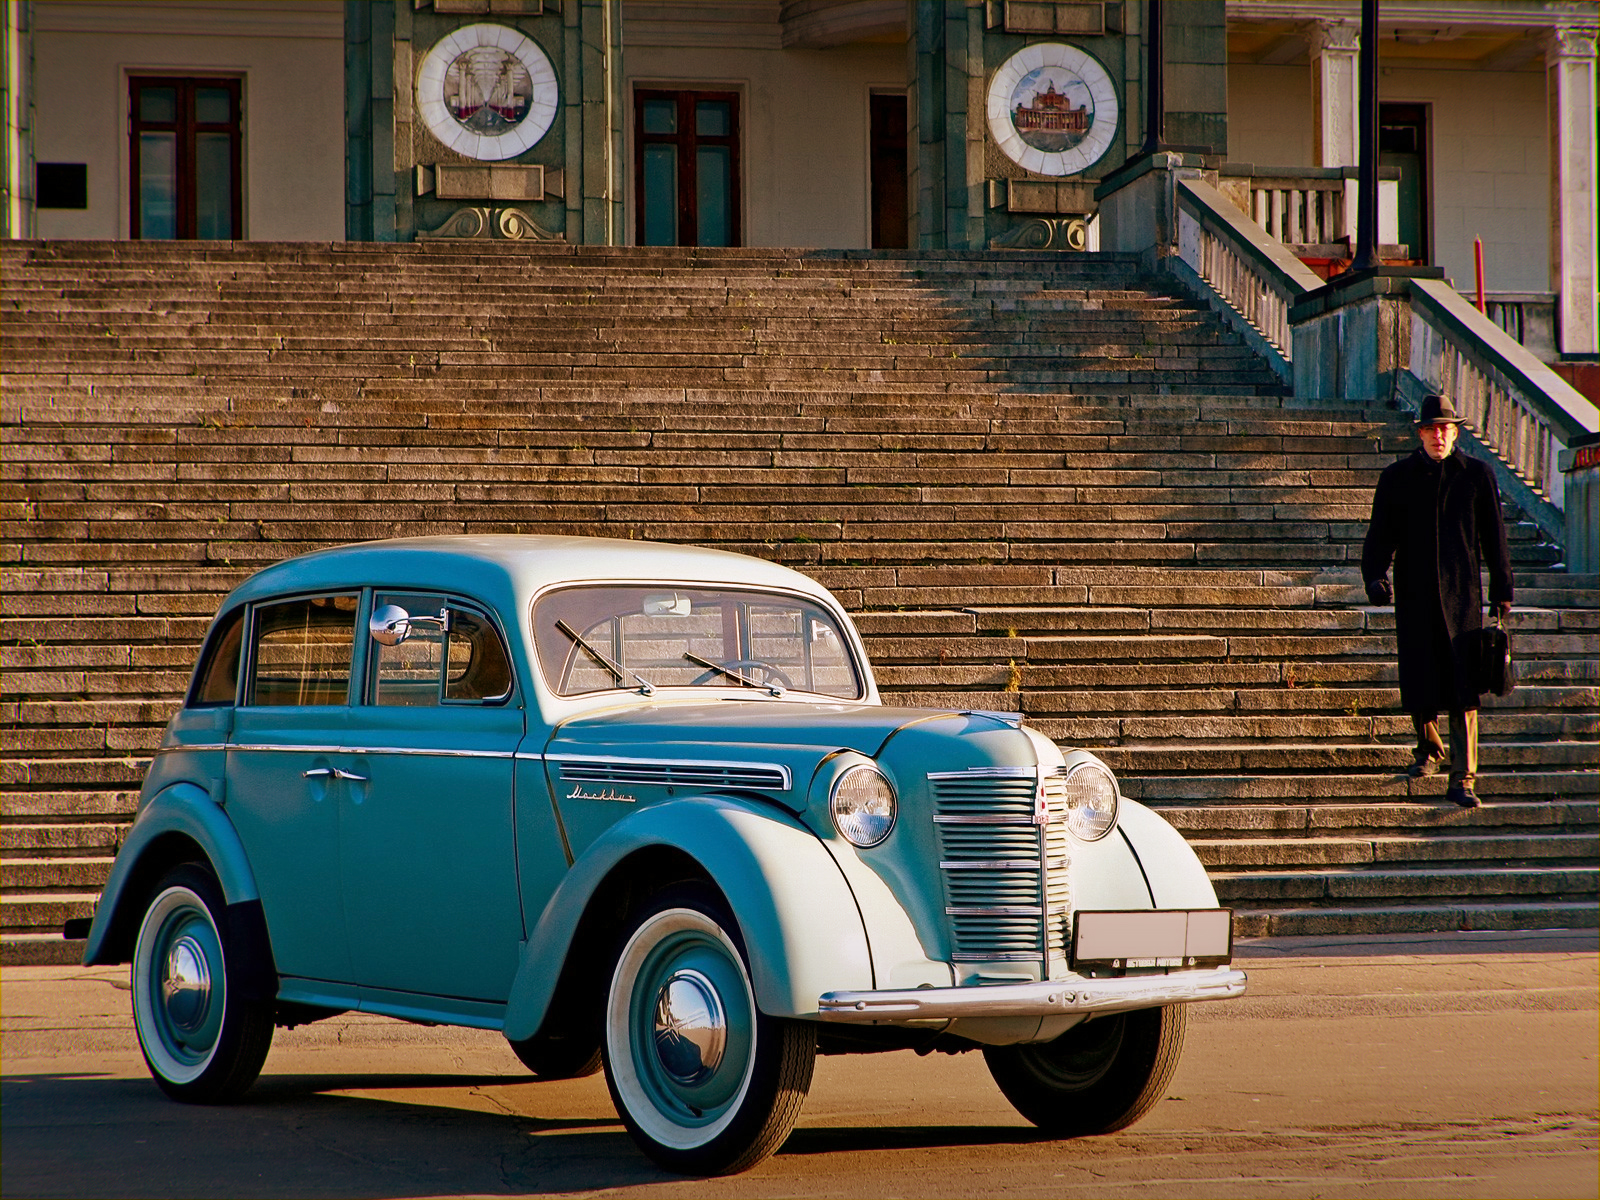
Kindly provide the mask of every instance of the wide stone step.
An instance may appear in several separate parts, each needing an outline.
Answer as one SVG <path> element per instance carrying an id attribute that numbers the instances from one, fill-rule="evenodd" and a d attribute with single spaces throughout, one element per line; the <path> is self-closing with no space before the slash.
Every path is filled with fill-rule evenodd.
<path id="1" fill-rule="evenodd" d="M 1596 840 L 1594 833 L 1478 833 L 1466 828 L 1451 834 L 1432 830 L 1428 836 L 1398 836 L 1289 838 L 1255 837 L 1237 840 L 1187 839 L 1207 869 L 1309 867 L 1356 864 L 1455 863 L 1567 860 L 1578 862 L 1593 859 Z"/>
<path id="2" fill-rule="evenodd" d="M 1424 804 L 1441 799 L 1447 783 L 1443 775 L 1412 781 L 1402 771 L 1390 774 L 1343 774 L 1331 772 L 1314 774 L 1186 775 L 1154 776 L 1119 773 L 1118 781 L 1123 794 L 1167 813 L 1171 808 L 1193 812 L 1192 820 L 1202 820 L 1195 805 L 1214 804 L 1233 814 L 1242 805 L 1284 806 L 1296 801 L 1335 805 L 1406 805 L 1396 811 L 1409 813 L 1411 803 Z M 1555 802 L 1548 813 L 1561 815 L 1563 821 L 1574 815 L 1586 821 L 1594 810 L 1597 778 L 1592 772 L 1519 770 L 1479 774 L 1476 790 L 1484 800 Z M 1496 819 L 1511 820 L 1531 810 L 1509 804 L 1496 806 Z"/>
<path id="3" fill-rule="evenodd" d="M 4 893 L 9 895 L 32 896 L 64 894 L 74 897 L 90 892 L 98 893 L 107 880 L 113 859 L 109 857 L 37 858 L 13 858 L 8 855 L 3 864 L 4 878 Z"/>
<path id="4" fill-rule="evenodd" d="M 1490 903 L 1433 904 L 1424 902 L 1368 905 L 1345 903 L 1314 907 L 1265 908 L 1255 905 L 1234 909 L 1234 937 L 1348 936 L 1467 931 L 1503 931 L 1525 929 L 1590 929 L 1600 925 L 1600 909 L 1592 897 L 1574 901 L 1501 901 Z"/>
<path id="5" fill-rule="evenodd" d="M 1467 811 L 1444 801 L 1443 785 L 1415 791 L 1398 799 L 1374 797 L 1371 803 L 1349 803 L 1350 797 L 1330 800 L 1314 796 L 1303 797 L 1309 803 L 1235 806 L 1213 804 L 1200 807 L 1157 805 L 1162 817 L 1192 838 L 1236 837 L 1240 840 L 1294 834 L 1300 836 L 1344 836 L 1434 829 L 1511 830 L 1535 834 L 1570 833 L 1594 835 L 1598 828 L 1595 801 L 1536 800 L 1524 796 L 1513 801 L 1486 788 L 1478 789 L 1485 805 Z"/>

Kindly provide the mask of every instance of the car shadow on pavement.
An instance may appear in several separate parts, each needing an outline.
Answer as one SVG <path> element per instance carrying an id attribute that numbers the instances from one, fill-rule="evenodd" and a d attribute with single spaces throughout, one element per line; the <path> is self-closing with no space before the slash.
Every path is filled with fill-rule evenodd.
<path id="1" fill-rule="evenodd" d="M 0 1103 L 5 1121 L 4 1197 L 66 1196 L 207 1198 L 223 1195 L 320 1200 L 372 1197 L 556 1194 L 686 1181 L 657 1169 L 635 1149 L 601 1092 L 600 1104 L 574 1105 L 570 1091 L 544 1117 L 537 1112 L 539 1089 L 512 1075 L 389 1073 L 264 1075 L 242 1103 L 219 1106 L 175 1104 L 147 1080 L 76 1074 L 21 1074 L 0 1080 Z M 1051 1140 L 1042 1132 L 1026 1127 L 954 1125 L 797 1129 L 761 1171 L 784 1175 L 783 1160 L 789 1157 L 1025 1144 Z"/>
<path id="2" fill-rule="evenodd" d="M 169 1101 L 148 1080 L 42 1074 L 7 1076 L 0 1085 L 5 1127 L 5 1167 L 1 1194 L 7 1197 L 73 1196 L 207 1198 L 221 1196 L 335 1198 L 564 1193 L 672 1180 L 640 1155 L 608 1107 L 589 1116 L 546 1117 L 507 1110 L 492 1093 L 515 1081 L 504 1076 L 404 1075 L 281 1076 L 264 1079 L 242 1104 L 196 1107 Z M 406 1098 L 326 1094 L 325 1088 L 405 1092 Z M 419 1096 L 430 1089 L 438 1094 L 431 1104 Z"/>

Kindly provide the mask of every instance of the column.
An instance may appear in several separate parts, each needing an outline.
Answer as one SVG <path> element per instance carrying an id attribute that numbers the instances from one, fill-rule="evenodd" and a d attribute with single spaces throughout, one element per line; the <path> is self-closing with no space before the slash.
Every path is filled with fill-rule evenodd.
<path id="1" fill-rule="evenodd" d="M 1306 31 L 1310 52 L 1314 117 L 1314 147 L 1315 165 L 1321 167 L 1344 167 L 1358 165 L 1357 137 L 1358 113 L 1357 62 L 1360 24 L 1352 21 L 1317 21 L 1308 25 Z"/>
<path id="2" fill-rule="evenodd" d="M 1595 354 L 1597 350 L 1596 291 L 1597 282 L 1596 217 L 1596 40 L 1592 33 L 1559 28 L 1546 37 L 1545 48 L 1551 177 L 1550 279 L 1556 298 L 1559 349 L 1565 354 Z"/>

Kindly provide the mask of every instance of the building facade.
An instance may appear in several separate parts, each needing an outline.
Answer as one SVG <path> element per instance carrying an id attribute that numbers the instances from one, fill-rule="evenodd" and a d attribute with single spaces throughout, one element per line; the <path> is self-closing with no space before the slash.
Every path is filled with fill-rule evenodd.
<path id="1" fill-rule="evenodd" d="M 275 240 L 556 239 L 585 244 L 1078 249 L 1093 245 L 1094 186 L 1145 143 L 1146 0 L 347 0 L 8 0 L 5 6 L 5 233 L 40 238 L 200 237 Z M 1380 151 L 1392 198 L 1385 257 L 1442 267 L 1465 293 L 1475 285 L 1474 239 L 1480 239 L 1487 291 L 1549 305 L 1551 353 L 1595 353 L 1596 3 L 1519 0 L 1383 3 L 1380 30 Z M 1312 262 L 1348 253 L 1347 195 L 1355 159 L 1359 5 L 1352 0 L 1190 0 L 1163 5 L 1165 140 L 1219 167 L 1239 203 Z M 1315 229 L 1287 208 L 1327 202 Z"/>

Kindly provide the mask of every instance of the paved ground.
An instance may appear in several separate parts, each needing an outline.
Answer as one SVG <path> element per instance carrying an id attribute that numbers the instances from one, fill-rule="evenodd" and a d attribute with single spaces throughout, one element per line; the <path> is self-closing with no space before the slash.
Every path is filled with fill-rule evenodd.
<path id="1" fill-rule="evenodd" d="M 1201 1197 L 1593 1197 L 1597 1195 L 1597 945 L 1594 932 L 1241 942 L 1252 993 L 1236 1003 L 1197 1006 L 1172 1096 L 1141 1124 L 1116 1136 L 1061 1143 L 1040 1138 L 1003 1102 L 976 1055 L 920 1059 L 911 1054 L 823 1059 L 800 1126 L 779 1154 L 744 1176 L 687 1181 L 660 1174 L 635 1152 L 613 1115 L 602 1080 L 533 1084 L 495 1035 L 414 1027 L 375 1018 L 343 1017 L 278 1035 L 264 1077 L 243 1106 L 195 1109 L 165 1101 L 146 1077 L 131 1030 L 125 969 L 16 968 L 4 972 L 0 1104 L 4 1111 L 4 1196 L 409 1197 L 528 1194 L 676 1197 L 880 1196 Z"/>

